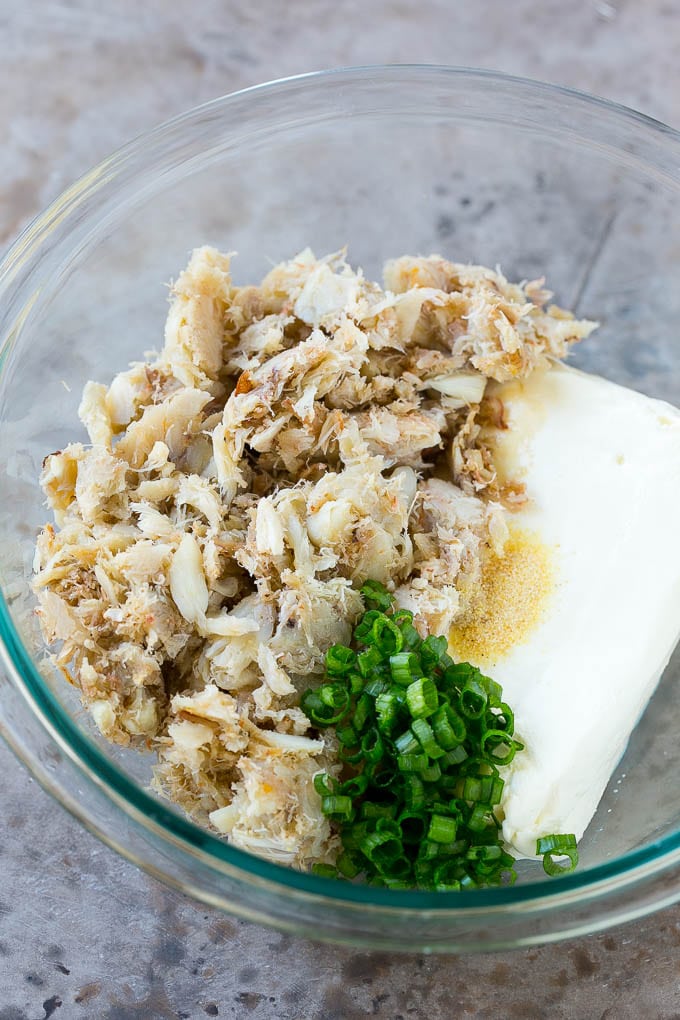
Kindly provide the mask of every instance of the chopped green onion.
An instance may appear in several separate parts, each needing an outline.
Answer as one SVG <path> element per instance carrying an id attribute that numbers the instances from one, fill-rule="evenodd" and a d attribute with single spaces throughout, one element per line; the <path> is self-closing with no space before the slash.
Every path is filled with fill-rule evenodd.
<path id="1" fill-rule="evenodd" d="M 378 727 L 382 733 L 389 733 L 398 720 L 400 704 L 394 692 L 389 690 L 379 694 L 376 698 L 375 706 L 377 717 Z"/>
<path id="2" fill-rule="evenodd" d="M 470 845 L 469 840 L 463 839 L 457 839 L 451 843 L 445 844 L 436 844 L 439 848 L 439 857 L 453 857 L 458 858 L 458 864 L 461 857 L 465 855 Z"/>
<path id="3" fill-rule="evenodd" d="M 492 809 L 490 804 L 478 802 L 473 805 L 471 813 L 467 821 L 467 828 L 474 833 L 479 833 L 488 828 L 488 818 Z"/>
<path id="4" fill-rule="evenodd" d="M 312 869 L 312 873 L 317 876 L 327 878 L 337 878 L 339 869 L 336 867 L 326 863 L 318 862 L 313 864 Z"/>
<path id="5" fill-rule="evenodd" d="M 352 695 L 358 694 L 363 690 L 365 679 L 358 673 L 352 672 L 348 675 L 347 679 L 349 690 Z"/>
<path id="6" fill-rule="evenodd" d="M 373 764 L 369 763 L 365 768 L 365 772 L 370 772 L 370 783 L 372 787 L 378 790 L 387 790 L 393 786 L 399 774 L 393 768 L 393 763 L 391 762 L 385 767 L 384 762 L 380 760 Z"/>
<path id="7" fill-rule="evenodd" d="M 389 692 L 391 686 L 388 680 L 377 677 L 369 681 L 364 688 L 366 694 L 375 699 L 381 694 Z"/>
<path id="8" fill-rule="evenodd" d="M 367 824 L 364 820 L 359 822 L 354 822 L 345 826 L 342 831 L 342 841 L 345 852 L 354 855 L 354 852 L 359 850 L 360 841 L 364 838 L 367 830 Z"/>
<path id="9" fill-rule="evenodd" d="M 507 852 L 503 851 L 501 855 L 501 861 L 505 867 L 512 867 L 515 862 L 514 858 Z"/>
<path id="10" fill-rule="evenodd" d="M 503 779 L 499 777 L 494 777 L 491 788 L 489 799 L 490 804 L 495 805 L 500 804 L 505 783 Z"/>
<path id="11" fill-rule="evenodd" d="M 497 711 L 493 716 L 493 723 L 496 728 L 504 730 L 511 737 L 514 732 L 514 714 L 511 708 L 506 703 L 500 702 L 496 707 Z"/>
<path id="12" fill-rule="evenodd" d="M 348 796 L 336 795 L 323 797 L 322 802 L 322 811 L 324 815 L 341 819 L 350 820 L 353 816 L 352 798 Z"/>
<path id="13" fill-rule="evenodd" d="M 402 633 L 404 646 L 408 649 L 413 649 L 417 648 L 420 642 L 420 636 L 416 628 L 409 621 L 400 625 L 400 629 Z"/>
<path id="14" fill-rule="evenodd" d="M 417 656 L 410 652 L 401 651 L 400 653 L 390 655 L 390 666 L 391 676 L 394 683 L 404 686 L 411 684 L 421 670 L 421 666 Z"/>
<path id="15" fill-rule="evenodd" d="M 434 888 L 433 875 L 434 871 L 432 861 L 418 858 L 413 865 L 413 874 L 416 884 L 420 888 L 430 889 Z"/>
<path id="16" fill-rule="evenodd" d="M 410 754 L 419 753 L 421 749 L 420 744 L 415 734 L 410 729 L 402 734 L 393 741 L 397 754 Z"/>
<path id="17" fill-rule="evenodd" d="M 352 724 L 357 733 L 361 733 L 367 721 L 371 717 L 373 706 L 373 702 L 369 694 L 363 693 L 359 698 L 356 704 Z"/>
<path id="18" fill-rule="evenodd" d="M 384 756 L 384 744 L 378 728 L 373 728 L 365 732 L 361 741 L 361 748 L 364 759 L 368 762 L 377 762 Z"/>
<path id="19" fill-rule="evenodd" d="M 322 703 L 333 709 L 346 709 L 349 703 L 349 692 L 342 684 L 325 684 L 317 690 Z"/>
<path id="20" fill-rule="evenodd" d="M 469 860 L 487 862 L 500 859 L 502 848 L 497 844 L 490 845 L 479 845 L 471 847 L 467 852 L 465 857 Z"/>
<path id="21" fill-rule="evenodd" d="M 461 713 L 468 719 L 474 720 L 480 718 L 484 713 L 488 702 L 488 698 L 483 686 L 477 679 L 469 679 L 459 695 L 459 702 Z"/>
<path id="22" fill-rule="evenodd" d="M 428 809 L 433 813 L 445 815 L 459 816 L 460 813 L 456 804 L 433 797 L 434 798 L 428 799 Z"/>
<path id="23" fill-rule="evenodd" d="M 433 885 L 437 891 L 460 891 L 461 887 L 461 883 L 458 878 L 460 871 L 459 867 L 455 861 L 444 861 L 435 868 L 433 876 Z"/>
<path id="24" fill-rule="evenodd" d="M 484 690 L 487 696 L 488 704 L 492 707 L 497 707 L 501 705 L 502 693 L 502 688 L 498 683 L 480 673 L 478 679 Z"/>
<path id="25" fill-rule="evenodd" d="M 460 781 L 458 795 L 463 799 L 467 801 L 488 803 L 493 790 L 494 777 L 490 776 L 469 776 Z"/>
<path id="26" fill-rule="evenodd" d="M 482 752 L 493 751 L 497 746 L 507 744 L 509 738 L 507 732 L 503 730 L 495 728 L 491 728 L 484 731 L 480 739 L 480 748 Z"/>
<path id="27" fill-rule="evenodd" d="M 357 862 L 355 858 L 346 852 L 342 852 L 339 856 L 336 863 L 338 873 L 348 879 L 354 879 L 361 871 L 361 864 Z"/>
<path id="28" fill-rule="evenodd" d="M 448 768 L 460 764 L 469 756 L 462 745 L 445 752 L 445 753 L 442 757 L 441 764 L 443 768 Z"/>
<path id="29" fill-rule="evenodd" d="M 363 773 L 352 777 L 340 784 L 338 792 L 354 799 L 363 795 L 367 790 L 369 783 L 368 777 Z M 315 786 L 316 784 L 316 776 L 315 778 Z"/>
<path id="30" fill-rule="evenodd" d="M 401 772 L 411 773 L 415 772 L 420 773 L 428 767 L 428 759 L 426 754 L 400 754 L 397 758 L 397 766 Z"/>
<path id="31" fill-rule="evenodd" d="M 403 645 L 403 636 L 399 628 L 387 616 L 383 615 L 374 620 L 371 636 L 376 648 L 379 650 L 382 656 L 390 656 L 398 654 L 401 650 Z"/>
<path id="32" fill-rule="evenodd" d="M 313 779 L 314 790 L 322 797 L 330 796 L 336 793 L 338 789 L 338 781 L 326 773 L 317 773 Z"/>
<path id="33" fill-rule="evenodd" d="M 381 610 L 388 610 L 393 604 L 394 598 L 381 583 L 373 580 L 367 580 L 359 590 L 365 602 L 371 604 L 371 608 L 377 608 Z"/>
<path id="34" fill-rule="evenodd" d="M 342 720 L 349 710 L 350 700 L 347 690 L 343 692 L 346 698 L 339 694 L 338 698 L 339 704 L 335 706 L 329 703 L 331 696 L 323 687 L 316 690 L 309 690 L 304 693 L 301 699 L 301 707 L 315 725 L 322 727 L 333 725 Z"/>
<path id="35" fill-rule="evenodd" d="M 499 772 L 498 766 L 483 755 L 478 754 L 469 756 L 461 765 L 460 773 L 465 775 L 476 774 L 482 776 L 497 776 Z"/>
<path id="36" fill-rule="evenodd" d="M 400 707 L 400 702 L 398 697 L 394 690 L 389 689 L 378 694 L 375 703 L 375 710 L 378 715 L 392 716 L 398 712 Z"/>
<path id="37" fill-rule="evenodd" d="M 439 765 L 436 761 L 430 763 L 428 766 L 420 770 L 420 776 L 424 782 L 432 783 L 438 781 L 441 777 L 442 773 Z"/>
<path id="38" fill-rule="evenodd" d="M 403 794 L 406 807 L 412 811 L 420 809 L 425 803 L 425 789 L 421 779 L 417 774 L 410 773 L 403 776 Z"/>
<path id="39" fill-rule="evenodd" d="M 438 706 L 438 698 L 437 689 L 433 680 L 427 677 L 420 677 L 409 685 L 406 691 L 407 706 L 413 718 L 427 717 L 435 712 Z"/>
<path id="40" fill-rule="evenodd" d="M 392 819 L 396 817 L 396 805 L 365 801 L 361 807 L 361 816 L 363 819 L 376 818 L 387 818 Z"/>
<path id="41" fill-rule="evenodd" d="M 469 663 L 455 663 L 445 669 L 444 675 L 444 679 L 447 685 L 460 689 L 470 680 L 478 677 L 481 675 L 479 671 Z"/>
<path id="42" fill-rule="evenodd" d="M 433 814 L 430 819 L 430 823 L 427 835 L 428 840 L 440 844 L 451 843 L 456 839 L 457 829 L 457 822 L 455 818 L 444 816 L 437 814 Z"/>
<path id="43" fill-rule="evenodd" d="M 400 838 L 400 830 L 398 825 L 394 819 L 384 817 L 377 820 L 376 825 L 376 831 L 389 834 L 396 838 Z"/>
<path id="44" fill-rule="evenodd" d="M 522 750 L 524 745 L 512 738 L 508 739 L 506 735 L 502 731 L 496 730 L 486 730 L 482 741 L 482 747 L 486 743 L 485 738 L 490 735 L 500 735 L 503 739 L 501 743 L 493 745 L 489 753 L 492 760 L 497 766 L 507 766 L 514 758 L 517 750 Z M 508 749 L 504 753 L 497 754 L 498 748 L 504 746 Z"/>
<path id="45" fill-rule="evenodd" d="M 420 635 L 413 625 L 413 614 L 407 610 L 400 609 L 395 612 L 392 617 L 393 622 L 398 626 L 401 631 L 405 648 L 409 649 L 419 647 L 421 643 Z"/>
<path id="46" fill-rule="evenodd" d="M 443 704 L 432 717 L 432 726 L 438 743 L 443 750 L 450 750 L 462 744 L 467 734 L 466 726 L 462 718 L 447 704 Z"/>
<path id="47" fill-rule="evenodd" d="M 345 746 L 340 746 L 338 752 L 338 756 L 341 761 L 353 765 L 357 765 L 363 761 L 363 753 L 360 748 L 352 752 Z"/>
<path id="48" fill-rule="evenodd" d="M 376 831 L 366 835 L 360 844 L 361 851 L 370 861 L 380 866 L 386 865 L 402 856 L 403 852 L 403 846 L 400 839 L 389 831 Z"/>
<path id="49" fill-rule="evenodd" d="M 502 698 L 502 687 L 471 664 L 452 661 L 445 636 L 419 636 L 410 611 L 395 608 L 393 596 L 378 582 L 368 581 L 361 590 L 366 608 L 354 630 L 351 644 L 333 644 L 326 653 L 324 682 L 302 694 L 300 705 L 314 727 L 335 727 L 338 759 L 344 764 L 343 782 L 324 771 L 312 777 L 322 810 L 343 843 L 335 866 L 323 862 L 314 867 L 315 874 L 351 880 L 360 877 L 371 884 L 396 889 L 413 888 L 454 891 L 512 883 L 516 877 L 514 858 L 504 849 L 499 816 L 505 781 L 500 772 L 524 746 L 514 737 L 514 714 Z M 552 835 L 536 842 L 547 874 L 561 874 L 574 868 L 579 857 L 574 836 Z"/>
<path id="50" fill-rule="evenodd" d="M 338 644 L 334 644 L 327 650 L 325 663 L 326 671 L 329 676 L 345 676 L 350 670 L 356 661 L 356 654 L 351 648 Z"/>
<path id="51" fill-rule="evenodd" d="M 429 673 L 434 667 L 438 665 L 441 657 L 446 651 L 448 643 L 446 638 L 442 636 L 436 637 L 431 635 L 424 639 L 419 649 L 419 653 L 424 670 Z"/>
<path id="52" fill-rule="evenodd" d="M 419 845 L 425 837 L 427 826 L 426 815 L 424 811 L 405 810 L 396 818 L 401 830 L 401 836 L 403 844 Z"/>
<path id="53" fill-rule="evenodd" d="M 546 873 L 550 876 L 566 874 L 574 870 L 578 863 L 579 858 L 576 839 L 573 834 L 554 834 L 537 839 L 536 854 L 543 857 L 543 866 Z M 569 863 L 561 864 L 555 858 L 567 856 Z"/>
<path id="54" fill-rule="evenodd" d="M 361 644 L 365 643 L 371 633 L 374 621 L 382 614 L 379 610 L 373 609 L 369 609 L 362 617 L 360 621 L 355 628 L 353 637 L 355 642 Z"/>
<path id="55" fill-rule="evenodd" d="M 426 838 L 421 842 L 418 852 L 418 859 L 421 861 L 430 861 L 441 855 L 441 844 Z"/>
<path id="56" fill-rule="evenodd" d="M 432 759 L 436 759 L 440 757 L 444 754 L 444 750 L 437 742 L 432 728 L 424 718 L 415 718 L 412 723 L 411 728 L 414 734 L 417 738 L 424 752 Z"/>
<path id="57" fill-rule="evenodd" d="M 336 736 L 340 744 L 349 747 L 356 747 L 358 744 L 358 736 L 353 726 L 345 726 L 347 727 L 336 728 Z"/>
<path id="58" fill-rule="evenodd" d="M 414 617 L 412 612 L 403 608 L 399 608 L 394 611 L 392 618 L 395 623 L 400 626 L 406 622 L 412 622 Z"/>
<path id="59" fill-rule="evenodd" d="M 357 658 L 357 664 L 360 674 L 365 678 L 370 676 L 382 662 L 382 656 L 380 651 L 376 646 L 371 646 L 364 651 L 360 652 Z"/>
<path id="60" fill-rule="evenodd" d="M 401 856 L 387 861 L 379 866 L 381 874 L 386 880 L 386 884 L 392 888 L 397 887 L 395 883 L 403 883 L 403 881 L 411 872 L 412 865 L 410 860 L 405 856 Z"/>

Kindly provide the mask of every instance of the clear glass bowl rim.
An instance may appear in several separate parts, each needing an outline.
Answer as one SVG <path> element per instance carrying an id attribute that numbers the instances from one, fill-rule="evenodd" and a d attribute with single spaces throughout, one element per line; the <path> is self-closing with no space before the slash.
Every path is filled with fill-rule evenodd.
<path id="1" fill-rule="evenodd" d="M 45 684 L 12 621 L 4 591 L 0 593 L 0 649 L 9 677 L 52 738 L 89 781 L 94 783 L 136 823 L 170 839 L 176 849 L 200 856 L 203 864 L 222 864 L 243 877 L 266 882 L 285 895 L 285 889 L 296 890 L 320 901 L 354 904 L 386 910 L 474 915 L 480 910 L 510 908 L 514 905 L 557 907 L 648 879 L 680 862 L 680 829 L 610 862 L 559 878 L 535 882 L 525 886 L 452 893 L 401 892 L 339 882 L 299 872 L 240 851 L 166 807 L 114 765 L 74 723 Z M 25 228 L 0 263 L 0 298 L 9 294 L 29 266 L 36 264 L 54 226 L 77 221 L 83 205 L 102 187 L 111 188 L 129 164 L 143 155 L 147 160 L 166 138 L 181 131 L 183 126 L 210 112 L 226 113 L 230 107 L 264 94 L 277 94 L 302 85 L 308 90 L 330 82 L 351 89 L 354 84 L 399 82 L 425 77 L 487 83 L 517 94 L 560 102 L 602 120 L 636 142 L 633 160 L 676 186 L 680 185 L 680 133 L 659 121 L 624 106 L 572 89 L 488 70 L 421 64 L 394 64 L 341 68 L 287 77 L 234 92 L 191 109 L 127 143 L 69 187 Z M 45 785 L 40 769 L 7 733 L 9 743 L 40 782 Z M 1 373 L 12 335 L 3 325 L 0 341 L 0 369 Z M 86 813 L 65 798 L 61 802 L 87 826 L 92 828 Z M 61 800 L 57 784 L 49 783 L 49 793 Z M 125 855 L 125 847 L 115 840 L 107 840 Z M 641 155 L 640 146 L 648 142 L 648 151 Z"/>

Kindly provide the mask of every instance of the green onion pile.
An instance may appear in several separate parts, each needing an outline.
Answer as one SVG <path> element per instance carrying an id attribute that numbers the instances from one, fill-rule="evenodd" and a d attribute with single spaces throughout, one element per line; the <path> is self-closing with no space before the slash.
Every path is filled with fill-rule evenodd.
<path id="1" fill-rule="evenodd" d="M 317 864 L 316 874 L 349 879 L 361 876 L 370 883 L 395 889 L 458 890 L 512 883 L 516 877 L 513 858 L 504 848 L 496 812 L 505 786 L 498 769 L 510 763 L 523 746 L 514 736 L 514 713 L 502 699 L 502 688 L 468 663 L 457 663 L 447 654 L 447 640 L 444 636 L 420 638 L 409 611 L 394 608 L 394 599 L 381 584 L 368 580 L 361 589 L 366 609 L 354 630 L 352 646 L 333 645 L 326 655 L 326 682 L 302 695 L 301 707 L 316 728 L 334 727 L 346 777 L 341 781 L 319 772 L 313 782 L 322 800 L 322 810 L 340 832 L 343 849 L 334 866 Z M 549 835 L 538 841 L 537 848 L 547 874 L 560 874 L 574 869 L 578 859 L 574 835 Z M 568 856 L 566 866 L 555 859 Z"/>

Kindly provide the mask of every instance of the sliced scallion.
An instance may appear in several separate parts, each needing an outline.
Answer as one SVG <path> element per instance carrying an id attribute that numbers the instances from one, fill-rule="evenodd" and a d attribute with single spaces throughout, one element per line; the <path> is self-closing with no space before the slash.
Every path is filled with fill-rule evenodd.
<path id="1" fill-rule="evenodd" d="M 457 829 L 457 822 L 455 818 L 437 814 L 433 814 L 430 820 L 430 824 L 427 833 L 427 837 L 430 841 L 441 844 L 450 844 L 456 839 Z"/>
<path id="2" fill-rule="evenodd" d="M 424 718 L 434 713 L 437 709 L 439 702 L 437 691 L 434 681 L 428 677 L 420 677 L 411 683 L 406 691 L 406 699 L 408 708 L 413 718 Z"/>
<path id="3" fill-rule="evenodd" d="M 541 838 L 537 841 L 536 854 L 543 857 L 543 866 L 546 873 L 550 876 L 555 876 L 569 873 L 576 868 L 579 858 L 576 840 L 574 834 L 553 834 Z M 567 856 L 569 863 L 560 863 L 556 858 Z"/>
<path id="4" fill-rule="evenodd" d="M 335 644 L 327 650 L 325 663 L 327 676 L 344 676 L 349 673 L 356 660 L 356 653 L 350 648 L 346 646 Z"/>
<path id="5" fill-rule="evenodd" d="M 438 744 L 433 730 L 425 718 L 417 718 L 412 721 L 411 729 L 421 746 L 423 751 L 427 754 L 430 759 L 435 759 L 439 758 L 445 753 L 443 748 Z"/>
<path id="6" fill-rule="evenodd" d="M 418 659 L 412 652 L 402 651 L 390 656 L 390 670 L 392 679 L 394 683 L 404 686 L 410 685 L 422 668 Z"/>

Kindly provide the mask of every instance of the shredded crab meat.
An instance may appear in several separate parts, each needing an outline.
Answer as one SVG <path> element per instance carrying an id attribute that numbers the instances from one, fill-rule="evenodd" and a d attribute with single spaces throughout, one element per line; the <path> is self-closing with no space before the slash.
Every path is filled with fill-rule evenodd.
<path id="1" fill-rule="evenodd" d="M 500 491 L 482 423 L 499 410 L 485 403 L 486 382 L 519 378 L 563 355 L 595 326 L 551 305 L 540 281 L 518 285 L 483 267 L 408 256 L 387 263 L 384 288 L 350 267 L 343 251 L 318 259 L 309 248 L 271 270 L 258 287 L 233 285 L 230 256 L 206 247 L 197 249 L 173 286 L 162 353 L 122 372 L 109 384 L 88 382 L 78 410 L 90 443 L 76 442 L 46 457 L 41 482 L 56 525 L 47 524 L 37 539 L 34 584 L 41 625 L 56 665 L 75 680 L 96 724 L 107 738 L 122 745 L 153 746 L 157 754 L 155 785 L 192 815 L 246 850 L 301 868 L 334 860 L 339 848 L 312 783 L 317 771 L 339 774 L 331 735 L 318 736 L 299 707 L 300 694 L 322 671 L 327 648 L 347 641 L 363 605 L 357 589 L 368 577 L 386 583 L 423 631 L 447 632 L 477 581 L 485 549 L 502 550 L 506 532 L 503 504 L 522 495 Z"/>

